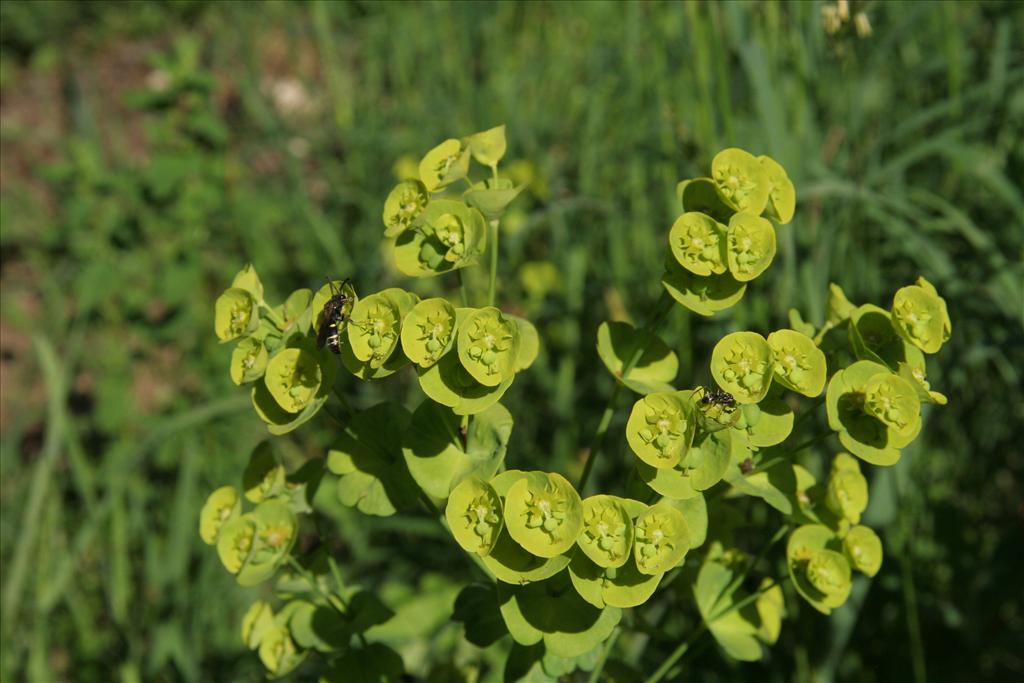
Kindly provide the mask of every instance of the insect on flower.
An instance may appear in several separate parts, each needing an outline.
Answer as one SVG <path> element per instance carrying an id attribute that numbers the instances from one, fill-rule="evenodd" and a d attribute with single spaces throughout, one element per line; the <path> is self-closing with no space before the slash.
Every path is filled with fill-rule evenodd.
<path id="1" fill-rule="evenodd" d="M 731 393 L 718 389 L 709 390 L 701 386 L 703 390 L 703 394 L 700 400 L 703 405 L 717 405 L 722 407 L 725 412 L 732 413 L 736 408 L 736 402 Z"/>
<path id="2" fill-rule="evenodd" d="M 326 345 L 335 354 L 340 354 L 340 327 L 347 319 L 351 311 L 352 301 L 350 297 L 345 294 L 345 288 L 349 282 L 349 278 L 345 279 L 338 289 L 328 277 L 328 283 L 331 289 L 331 297 L 324 305 L 321 315 L 321 322 L 317 338 L 317 347 L 322 349 Z"/>

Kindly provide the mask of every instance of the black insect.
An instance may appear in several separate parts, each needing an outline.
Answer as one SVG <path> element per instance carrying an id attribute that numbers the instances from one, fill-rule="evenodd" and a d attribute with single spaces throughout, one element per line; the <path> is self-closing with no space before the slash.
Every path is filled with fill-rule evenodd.
<path id="1" fill-rule="evenodd" d="M 321 313 L 321 320 L 317 340 L 317 348 L 322 348 L 326 345 L 335 354 L 340 354 L 340 331 L 341 327 L 348 317 L 351 306 L 351 298 L 345 294 L 345 288 L 349 281 L 347 277 L 342 283 L 340 288 L 336 288 L 333 281 L 327 280 L 331 290 L 331 298 L 325 303 Z"/>
<path id="2" fill-rule="evenodd" d="M 721 406 L 725 412 L 730 413 L 736 410 L 736 402 L 733 396 L 729 393 L 719 389 L 713 389 L 711 390 L 705 389 L 701 399 L 701 403 L 708 406 L 715 405 Z"/>

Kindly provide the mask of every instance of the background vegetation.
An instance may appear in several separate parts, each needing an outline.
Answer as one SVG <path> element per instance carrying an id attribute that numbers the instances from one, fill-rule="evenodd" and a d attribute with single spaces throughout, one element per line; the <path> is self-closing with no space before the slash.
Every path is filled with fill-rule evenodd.
<path id="1" fill-rule="evenodd" d="M 238 637 L 238 619 L 254 593 L 238 587 L 196 535 L 198 510 L 211 489 L 236 480 L 263 427 L 226 373 L 229 349 L 215 343 L 212 300 L 246 261 L 252 261 L 276 298 L 331 275 L 352 277 L 371 291 L 405 281 L 381 257 L 381 204 L 401 167 L 440 140 L 506 122 L 518 177 L 530 181 L 529 193 L 503 229 L 500 303 L 535 320 L 543 338 L 542 356 L 503 401 L 517 418 L 509 462 L 574 473 L 612 382 L 595 356 L 595 330 L 607 318 L 641 318 L 657 294 L 666 231 L 677 212 L 675 182 L 701 173 L 718 149 L 735 144 L 780 160 L 796 184 L 799 202 L 795 223 L 782 230 L 778 262 L 731 313 L 709 321 L 675 311 L 665 335 L 680 355 L 682 383 L 706 382 L 710 347 L 728 330 L 783 327 L 790 305 L 819 323 L 828 282 L 840 282 L 853 301 L 887 305 L 895 289 L 924 274 L 948 298 L 954 336 L 928 374 L 951 405 L 927 414 L 924 435 L 895 469 L 874 471 L 869 522 L 882 527 L 887 555 L 883 571 L 831 619 L 795 609 L 768 661 L 739 666 L 708 645 L 683 661 L 705 681 L 754 676 L 768 680 L 1003 680 L 1024 676 L 1020 548 L 1024 546 L 1024 266 L 1024 13 L 1019 3 L 860 3 L 873 30 L 859 33 L 852 18 L 829 34 L 820 3 L 240 4 L 11 1 L 0 5 L 2 378 L 0 477 L 2 593 L 2 681 L 257 681 L 262 668 Z M 464 566 L 440 531 L 415 518 L 370 519 L 334 509 L 346 574 L 410 610 L 397 639 L 409 670 L 421 673 L 459 638 L 459 626 L 445 620 Z M 631 666 L 649 671 L 693 624 L 685 590 L 681 608 L 645 646 L 624 644 L 622 681 Z M 628 464 L 620 412 L 597 476 L 620 477 Z M 289 440 L 293 461 L 322 454 L 331 433 L 323 424 Z M 416 385 L 407 376 L 382 387 L 349 382 L 361 406 Z"/>

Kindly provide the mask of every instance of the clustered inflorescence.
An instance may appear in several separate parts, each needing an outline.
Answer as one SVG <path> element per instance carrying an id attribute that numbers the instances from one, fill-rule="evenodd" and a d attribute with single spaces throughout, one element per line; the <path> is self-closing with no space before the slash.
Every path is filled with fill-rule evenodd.
<path id="1" fill-rule="evenodd" d="M 692 588 L 699 613 L 727 654 L 739 659 L 757 659 L 778 637 L 785 611 L 783 578 L 813 607 L 827 614 L 848 599 L 854 571 L 873 577 L 882 565 L 882 545 L 875 531 L 860 523 L 868 502 L 868 482 L 860 464 L 891 466 L 922 428 L 921 406 L 947 402 L 926 380 L 924 355 L 937 352 L 951 331 L 945 302 L 925 279 L 897 291 L 890 309 L 850 303 L 837 285 L 831 287 L 827 319 L 817 328 L 791 312 L 789 328 L 768 332 L 738 331 L 725 335 L 712 350 L 709 373 L 718 387 L 675 388 L 678 360 L 655 328 L 608 322 L 598 331 L 598 355 L 622 386 L 639 394 L 625 424 L 625 440 L 636 458 L 625 490 L 588 496 L 557 472 L 508 470 L 503 463 L 513 419 L 499 402 L 518 373 L 528 368 L 540 351 L 533 324 L 491 305 L 475 308 L 392 288 L 361 297 L 348 281 L 295 291 L 280 306 L 267 305 L 257 273 L 247 265 L 216 303 L 215 330 L 222 342 L 236 342 L 229 370 L 235 384 L 248 386 L 256 413 L 275 436 L 295 429 L 329 404 L 339 367 L 361 380 L 380 380 L 409 365 L 426 397 L 412 413 L 394 401 L 352 412 L 340 396 L 339 433 L 324 459 L 286 473 L 270 441 L 258 445 L 243 476 L 242 491 L 228 485 L 212 492 L 201 513 L 200 534 L 243 586 L 263 582 L 288 563 L 277 589 L 286 604 L 277 612 L 264 600 L 254 604 L 243 622 L 243 637 L 275 677 L 296 668 L 310 652 L 345 652 L 357 631 L 331 558 L 337 596 L 330 595 L 325 568 L 290 557 L 303 517 L 311 512 L 312 491 L 330 481 L 341 503 L 373 516 L 422 507 L 437 513 L 457 543 L 494 579 L 493 601 L 515 643 L 542 646 L 553 661 L 575 660 L 604 642 L 621 620 L 622 609 L 642 606 L 692 553 L 701 555 Z M 707 317 L 735 305 L 775 258 L 777 228 L 792 221 L 797 197 L 781 164 L 736 148 L 715 155 L 708 177 L 685 180 L 676 189 L 682 211 L 669 230 L 663 300 Z M 383 204 L 384 235 L 400 272 L 430 278 L 477 264 L 496 236 L 501 214 L 522 189 L 497 171 L 506 149 L 504 126 L 460 139 L 448 139 L 423 156 L 416 177 L 400 181 Z M 754 592 L 744 580 L 757 561 L 708 534 L 709 502 L 740 496 L 761 498 L 785 519 L 787 577 L 764 576 Z M 794 409 L 824 393 L 828 426 L 842 448 L 820 480 L 792 437 L 801 433 Z M 325 304 L 342 295 L 339 319 L 324 319 Z M 327 639 L 312 625 L 337 622 L 337 640 Z M 488 179 L 473 181 L 471 160 L 489 171 Z M 335 346 L 318 343 L 327 324 L 337 339 Z M 304 573 L 310 585 L 295 588 Z M 572 614 L 572 628 L 558 621 Z M 243 512 L 243 498 L 256 507 Z"/>

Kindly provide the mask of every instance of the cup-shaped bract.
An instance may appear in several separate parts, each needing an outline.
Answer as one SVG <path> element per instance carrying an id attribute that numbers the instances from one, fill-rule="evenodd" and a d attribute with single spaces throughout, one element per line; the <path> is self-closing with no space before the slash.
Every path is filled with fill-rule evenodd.
<path id="1" fill-rule="evenodd" d="M 243 289 L 250 293 L 254 301 L 258 302 L 263 301 L 264 289 L 259 277 L 252 263 L 245 265 L 235 276 L 232 281 L 231 287 Z"/>
<path id="2" fill-rule="evenodd" d="M 608 568 L 617 568 L 625 564 L 631 553 L 634 535 L 633 524 L 627 509 L 619 498 L 606 495 L 596 495 L 583 500 L 583 526 L 577 542 L 581 550 L 598 566 Z"/>
<path id="3" fill-rule="evenodd" d="M 353 308 L 347 329 L 349 344 L 353 354 L 358 360 L 369 363 L 371 368 L 380 368 L 394 351 L 399 341 L 402 322 L 401 312 L 395 300 L 378 292 L 359 300 Z"/>
<path id="4" fill-rule="evenodd" d="M 709 215 L 692 211 L 683 214 L 677 218 L 670 230 L 669 241 L 672 252 L 679 264 L 696 275 L 704 276 L 723 273 L 727 271 L 726 254 L 726 228 Z"/>
<path id="5" fill-rule="evenodd" d="M 416 180 L 407 180 L 401 182 L 392 189 L 385 201 L 383 211 L 383 220 L 385 227 L 385 236 L 392 239 L 415 225 L 429 201 L 429 194 L 424 184 Z"/>
<path id="6" fill-rule="evenodd" d="M 485 386 L 496 386 L 514 376 L 519 349 L 519 327 L 514 319 L 505 315 L 496 307 L 485 307 L 472 312 L 458 326 L 458 355 L 461 365 L 476 381 Z"/>
<path id="7" fill-rule="evenodd" d="M 725 248 L 728 269 L 735 279 L 741 282 L 745 282 L 755 279 L 769 267 L 776 253 L 776 239 L 775 230 L 770 221 L 752 213 L 743 212 L 733 215 L 729 222 Z"/>
<path id="8" fill-rule="evenodd" d="M 254 585 L 270 577 L 291 549 L 298 535 L 298 524 L 295 514 L 284 499 L 274 498 L 262 502 L 250 513 L 244 516 L 252 519 L 255 524 L 255 533 L 252 539 L 252 548 L 244 566 L 239 569 L 237 580 L 242 585 Z"/>
<path id="9" fill-rule="evenodd" d="M 237 574 L 247 562 L 252 550 L 257 530 L 257 524 L 251 514 L 246 514 L 229 519 L 221 528 L 217 540 L 217 549 L 218 555 L 224 567 L 232 574 Z"/>
<path id="10" fill-rule="evenodd" d="M 729 334 L 722 338 L 713 349 L 710 372 L 719 385 L 731 394 L 737 402 L 743 404 L 756 403 L 765 397 L 771 385 L 774 364 L 772 348 L 760 334 L 747 331 L 742 331 Z"/>
<path id="11" fill-rule="evenodd" d="M 468 171 L 469 161 L 469 150 L 463 146 L 459 140 L 453 138 L 444 141 L 428 152 L 420 162 L 419 169 L 420 177 L 427 191 L 432 192 L 439 191 L 451 183 L 465 177 Z"/>
<path id="12" fill-rule="evenodd" d="M 926 353 L 936 353 L 949 338 L 951 331 L 951 324 L 945 301 L 937 292 L 933 285 L 921 276 L 916 284 L 899 289 L 894 296 L 892 311 L 892 324 L 901 337 Z"/>
<path id="13" fill-rule="evenodd" d="M 293 640 L 287 626 L 276 624 L 265 632 L 259 646 L 258 653 L 261 661 L 267 670 L 271 677 L 283 676 L 297 667 L 305 657 L 305 653 L 299 650 Z"/>
<path id="14" fill-rule="evenodd" d="M 472 209 L 460 202 L 452 200 L 438 200 L 428 211 L 424 212 L 424 220 L 422 228 L 424 235 L 435 238 L 437 245 L 435 252 L 441 255 L 443 261 L 452 264 L 460 263 L 475 255 L 477 250 L 477 223 L 473 219 Z"/>
<path id="15" fill-rule="evenodd" d="M 866 479 L 858 469 L 846 468 L 833 468 L 827 484 L 825 496 L 825 504 L 833 513 L 853 524 L 859 523 L 861 515 L 868 505 L 868 485 Z"/>
<path id="16" fill-rule="evenodd" d="M 507 148 L 506 135 L 506 126 L 503 124 L 496 127 L 470 135 L 466 139 L 466 144 L 474 160 L 481 164 L 492 167 L 497 165 L 505 154 Z"/>
<path id="17" fill-rule="evenodd" d="M 259 315 L 256 301 L 250 292 L 243 288 L 233 287 L 228 289 L 217 298 L 215 305 L 215 333 L 222 343 L 234 340 L 254 332 L 259 324 Z"/>
<path id="18" fill-rule="evenodd" d="M 249 649 L 257 649 L 268 630 L 274 626 L 274 615 L 271 606 L 263 600 L 256 600 L 249 608 L 244 616 L 241 625 L 241 632 L 242 640 Z"/>
<path id="19" fill-rule="evenodd" d="M 431 367 L 452 348 L 456 335 L 456 310 L 447 300 L 440 298 L 431 298 L 423 300 L 416 304 L 402 322 L 401 341 L 404 353 L 411 361 L 424 368 Z"/>
<path id="20" fill-rule="evenodd" d="M 772 350 L 774 361 L 774 374 L 777 381 L 789 389 L 810 397 L 818 396 L 823 391 L 826 379 L 827 365 L 824 353 L 816 346 L 811 338 L 795 330 L 779 330 L 768 335 L 767 341 Z"/>
<path id="21" fill-rule="evenodd" d="M 445 516 L 454 538 L 464 550 L 482 556 L 487 556 L 496 544 L 503 526 L 503 515 L 502 502 L 496 491 L 486 482 L 476 477 L 469 477 L 460 482 L 450 493 L 445 510 Z"/>
<path id="22" fill-rule="evenodd" d="M 698 212 L 708 215 L 720 224 L 727 223 L 734 210 L 725 204 L 717 192 L 715 183 L 709 178 L 696 178 L 682 181 L 676 186 L 676 193 L 684 212 Z"/>
<path id="23" fill-rule="evenodd" d="M 206 544 L 211 545 L 215 543 L 223 526 L 231 520 L 239 515 L 241 510 L 241 496 L 234 486 L 222 486 L 211 493 L 201 510 L 200 517 L 199 532 L 202 539 Z"/>
<path id="24" fill-rule="evenodd" d="M 551 558 L 562 554 L 571 548 L 578 538 L 583 523 L 582 502 L 575 488 L 563 477 L 557 473 L 531 472 L 514 483 L 508 490 L 504 505 L 505 526 L 514 541 L 531 554 L 544 558 Z"/>
<path id="25" fill-rule="evenodd" d="M 844 552 L 853 568 L 870 577 L 874 576 L 880 569 L 883 558 L 883 549 L 881 541 L 875 532 L 870 528 L 862 525 L 858 525 L 851 528 L 843 540 L 843 546 Z"/>
<path id="26" fill-rule="evenodd" d="M 795 189 L 784 168 L 775 160 L 767 156 L 760 156 L 758 159 L 771 187 L 766 213 L 782 225 L 791 222 L 795 209 L 796 196 Z"/>
<path id="27" fill-rule="evenodd" d="M 669 254 L 666 260 L 666 269 L 662 279 L 662 284 L 666 291 L 678 302 L 699 315 L 711 316 L 736 304 L 742 297 L 746 288 L 746 283 L 740 282 L 729 273 L 715 274 L 704 276 L 696 275 L 679 264 L 675 257 Z"/>
<path id="28" fill-rule="evenodd" d="M 787 563 L 792 580 L 798 592 L 818 611 L 827 614 L 845 602 L 852 587 L 850 565 L 841 551 L 841 544 L 832 531 L 819 523 L 799 527 L 791 534 L 787 544 Z"/>
<path id="29" fill-rule="evenodd" d="M 737 211 L 745 211 L 758 216 L 763 212 L 768 202 L 771 185 L 764 168 L 757 158 L 744 150 L 736 148 L 729 148 L 720 152 L 713 158 L 711 167 L 712 177 L 719 195 L 726 204 Z"/>
<path id="30" fill-rule="evenodd" d="M 871 378 L 864 386 L 864 405 L 865 411 L 887 425 L 893 432 L 902 437 L 912 437 L 920 428 L 920 400 L 914 386 L 898 375 L 890 373 L 879 373 Z"/>
<path id="31" fill-rule="evenodd" d="M 808 580 L 813 587 L 828 597 L 840 596 L 849 591 L 851 579 L 850 565 L 842 554 L 831 550 L 821 549 L 812 552 L 806 562 L 804 570 Z"/>
<path id="32" fill-rule="evenodd" d="M 229 369 L 229 374 L 233 382 L 237 385 L 252 382 L 262 377 L 269 359 L 269 354 L 263 342 L 255 337 L 248 337 L 241 340 L 232 353 Z"/>
<path id="33" fill-rule="evenodd" d="M 872 380 L 877 377 L 894 376 L 885 366 L 871 361 L 858 361 L 835 373 L 829 382 L 826 394 L 826 409 L 830 428 L 838 433 L 841 444 L 852 454 L 872 464 L 886 466 L 895 464 L 900 456 L 900 449 L 912 441 L 921 425 L 920 415 L 916 415 L 904 435 L 869 412 L 867 406 L 867 391 Z M 882 398 L 892 398 L 883 393 L 877 393 L 883 385 L 879 381 L 873 401 L 876 411 L 880 412 L 887 406 L 882 402 Z M 893 412 L 891 418 L 903 420 L 905 412 L 913 412 L 900 401 L 898 405 L 890 401 L 889 408 L 895 405 L 899 412 Z M 905 392 L 901 390 L 896 396 L 902 396 Z"/>
<path id="34" fill-rule="evenodd" d="M 242 477 L 243 489 L 246 499 L 254 503 L 258 503 L 270 497 L 284 493 L 286 478 L 285 469 L 278 461 L 274 455 L 271 441 L 264 441 L 256 446 L 251 455 Z"/>
<path id="35" fill-rule="evenodd" d="M 679 462 L 692 441 L 695 430 L 695 420 L 691 403 L 678 393 L 651 393 L 638 400 L 634 405 L 626 426 L 627 441 L 638 458 L 655 468 L 671 468 Z"/>
<path id="36" fill-rule="evenodd" d="M 643 574 L 652 575 L 663 573 L 679 564 L 691 546 L 688 526 L 682 513 L 675 507 L 662 503 L 649 508 L 635 520 L 634 555 L 638 570 Z"/>
<path id="37" fill-rule="evenodd" d="M 287 348 L 280 351 L 271 358 L 265 371 L 264 382 L 275 402 L 284 410 L 291 413 L 297 413 L 303 410 L 315 397 L 320 387 L 322 375 L 317 357 L 305 349 L 295 348 Z"/>
<path id="38" fill-rule="evenodd" d="M 395 243 L 395 258 L 398 269 L 408 275 L 418 277 L 433 276 L 476 263 L 486 246 L 487 232 L 487 223 L 480 211 L 467 206 L 464 202 L 450 199 L 438 199 L 429 203 L 420 216 L 415 230 L 409 231 L 399 236 Z"/>

